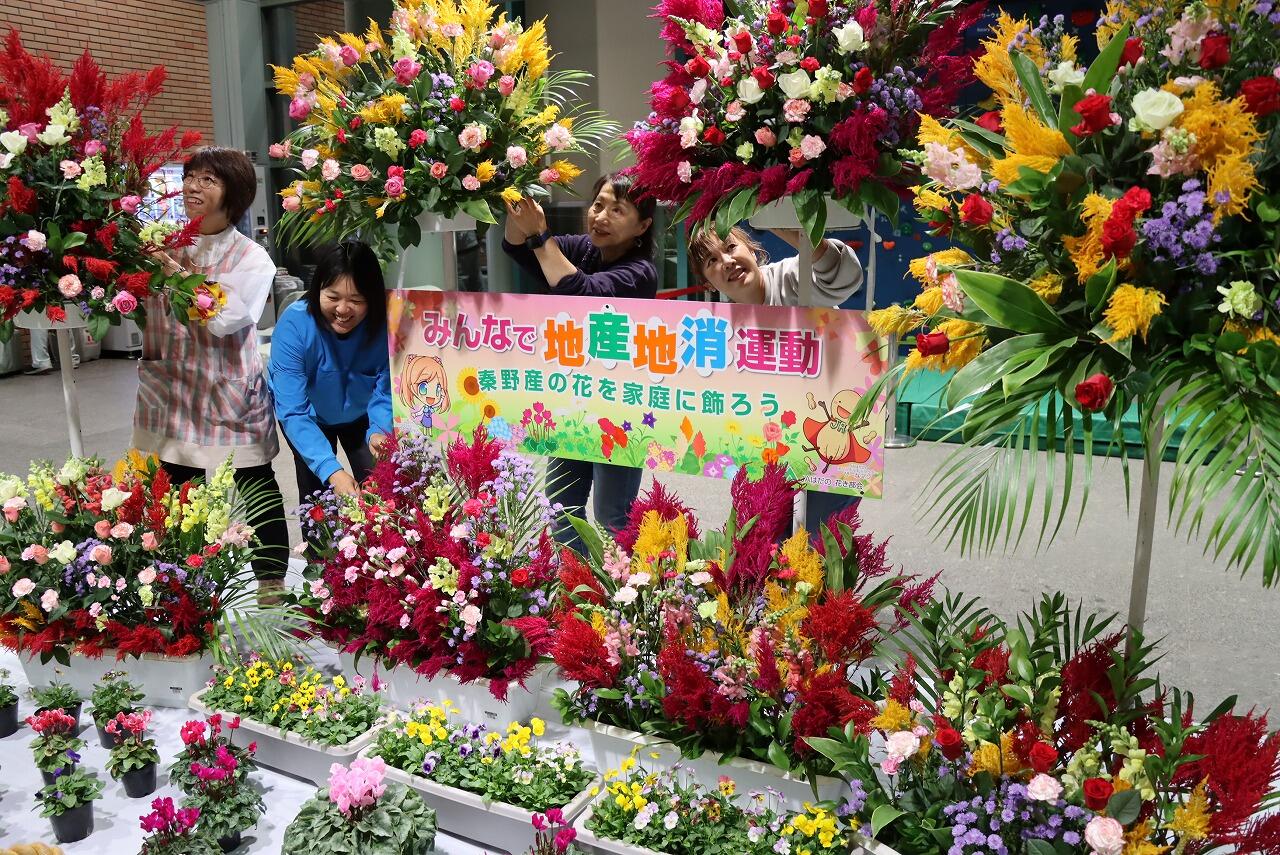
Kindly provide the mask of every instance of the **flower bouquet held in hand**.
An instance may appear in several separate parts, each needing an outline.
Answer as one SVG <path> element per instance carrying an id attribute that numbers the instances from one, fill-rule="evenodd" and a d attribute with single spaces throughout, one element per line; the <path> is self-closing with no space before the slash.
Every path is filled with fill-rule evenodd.
<path id="1" fill-rule="evenodd" d="M 86 50 L 66 77 L 48 57 L 29 54 L 16 30 L 10 30 L 0 53 L 0 237 L 0 340 L 8 341 L 18 312 L 40 312 L 51 322 L 64 322 L 71 307 L 83 315 L 95 340 L 126 318 L 145 323 L 145 299 L 164 294 L 176 316 L 186 321 L 202 278 L 165 275 L 157 253 L 191 244 L 197 232 L 197 222 L 182 229 L 144 220 L 139 213 L 151 173 L 200 139 L 197 133 L 179 134 L 174 127 L 149 135 L 142 122 L 142 111 L 161 92 L 166 70 L 158 65 L 146 73 L 131 72 L 109 82 Z"/>
<path id="2" fill-rule="evenodd" d="M 638 183 L 660 198 L 680 204 L 679 214 L 696 223 L 712 221 L 721 234 L 765 205 L 790 196 L 802 227 L 816 245 L 824 230 L 828 197 L 859 216 L 870 206 L 897 222 L 900 192 L 911 184 L 916 170 L 898 151 L 910 143 L 922 117 L 952 116 L 959 92 L 972 80 L 970 55 L 959 51 L 965 31 L 975 23 L 985 4 L 953 0 L 905 4 L 886 0 L 750 0 L 729 5 L 735 12 L 726 18 L 722 4 L 685 0 L 663 0 L 656 9 L 671 54 L 688 59 L 668 62 L 669 75 L 651 86 L 651 114 L 626 135 L 637 158 L 634 171 Z"/>
<path id="3" fill-rule="evenodd" d="M 1075 491 L 1087 502 L 1095 430 L 1101 424 L 1117 439 L 1130 406 L 1141 405 L 1145 459 L 1161 460 L 1179 435 L 1169 497 L 1175 529 L 1204 534 L 1206 550 L 1241 571 L 1260 564 L 1265 585 L 1280 578 L 1280 283 L 1275 274 L 1280 236 L 1280 136 L 1279 25 L 1269 2 L 1112 3 L 1096 28 L 1101 53 L 1087 69 L 1077 64 L 1074 39 L 1046 19 L 1038 27 L 1002 15 L 976 66 L 977 77 L 992 90 L 998 107 L 973 123 L 924 121 L 919 132 L 925 176 L 914 201 L 924 217 L 973 251 L 947 250 L 911 264 L 925 287 L 911 306 L 892 306 L 871 317 L 878 332 L 903 334 L 923 326 L 903 369 L 957 369 L 945 392 L 946 407 L 962 413 L 965 448 L 943 467 L 929 489 L 937 533 L 947 532 L 967 550 L 985 550 L 1020 539 L 1043 492 L 1042 540 L 1059 531 Z M 1057 479 L 1057 445 L 1037 439 L 1043 431 L 1073 444 L 1083 439 L 1084 477 L 1072 477 L 1073 454 L 1065 454 L 1066 478 Z M 1045 451 L 1048 475 L 1024 475 L 1023 447 Z M 1106 449 L 1127 456 L 1124 442 L 1113 439 Z"/>
<path id="4" fill-rule="evenodd" d="M 140 818 L 140 826 L 149 836 L 144 839 L 139 855 L 217 855 L 220 851 L 216 843 L 202 828 L 200 810 L 193 808 L 176 809 L 171 797 L 155 798 L 151 804 L 152 812 Z"/>
<path id="5" fill-rule="evenodd" d="M 49 818 L 58 842 L 69 843 L 83 839 L 93 833 L 93 802 L 102 794 L 103 784 L 96 778 L 86 773 L 78 766 L 80 755 L 68 749 L 63 757 L 62 762 L 54 771 L 52 777 L 35 797 L 41 816 Z"/>
<path id="6" fill-rule="evenodd" d="M 953 596 L 922 609 L 902 636 L 903 665 L 893 679 L 888 699 L 871 725 L 885 747 L 872 756 L 866 736 L 850 733 L 810 740 L 851 782 L 850 823 L 867 823 L 877 838 L 905 855 L 965 855 L 1001 851 L 1016 855 L 1067 855 L 1085 850 L 1107 855 L 1174 852 L 1269 852 L 1280 833 L 1280 817 L 1266 812 L 1272 782 L 1280 772 L 1280 735 L 1269 732 L 1265 715 L 1234 713 L 1234 697 L 1206 714 L 1196 708 L 1190 695 L 1164 686 L 1150 674 L 1157 652 L 1138 635 L 1115 625 L 1115 620 L 1071 609 L 1062 595 L 1047 595 L 1014 625 L 1002 622 L 971 599 Z"/>
<path id="7" fill-rule="evenodd" d="M 570 71 L 548 72 L 550 53 L 542 20 L 526 28 L 482 0 L 407 0 L 396 4 L 386 31 L 373 22 L 363 36 L 349 34 L 323 39 L 315 51 L 295 58 L 290 68 L 275 68 L 277 90 L 291 99 L 290 115 L 302 125 L 270 153 L 294 165 L 298 180 L 282 192 L 284 212 L 281 227 L 286 240 L 334 240 L 360 231 L 366 240 L 380 241 L 389 232 L 401 247 L 415 246 L 422 236 L 416 217 L 427 212 L 450 218 L 462 213 L 492 224 L 503 210 L 502 200 L 517 201 L 523 196 L 546 196 L 553 185 L 569 185 L 582 171 L 564 158 L 594 148 L 617 129 L 595 112 L 564 112 L 588 74 Z"/>
<path id="8" fill-rule="evenodd" d="M 115 744 L 115 737 L 107 731 L 107 723 L 122 713 L 133 713 L 144 699 L 144 695 L 138 686 L 129 680 L 127 672 L 121 671 L 112 671 L 104 674 L 101 681 L 93 689 L 90 699 L 92 703 L 91 716 L 95 722 L 101 746 L 110 750 Z"/>
<path id="9" fill-rule="evenodd" d="M 433 850 L 436 831 L 435 815 L 416 792 L 398 783 L 384 781 L 385 764 L 378 758 L 359 758 L 347 768 L 336 763 L 332 766 L 327 788 L 322 788 L 307 802 L 286 829 L 282 855 L 344 855 L 355 851 L 369 855 L 423 855 Z"/>
<path id="10" fill-rule="evenodd" d="M 110 751 L 107 769 L 112 778 L 119 780 L 128 798 L 141 798 L 151 794 L 156 788 L 156 770 L 160 759 L 154 740 L 146 737 L 145 732 L 151 718 L 150 709 L 139 712 L 120 713 L 108 722 L 105 729 L 116 742 Z"/>
<path id="11" fill-rule="evenodd" d="M 549 534 L 554 510 L 530 461 L 492 441 L 479 426 L 470 441 L 456 441 L 442 455 L 433 441 L 421 434 L 398 435 L 355 498 L 324 496 L 301 513 L 313 541 L 329 546 L 307 570 L 308 583 L 302 603 L 317 633 L 347 652 L 406 667 L 429 679 L 446 672 L 462 684 L 486 679 L 491 697 L 506 701 L 510 684 L 526 682 L 550 647 L 550 621 L 557 595 L 557 557 Z"/>

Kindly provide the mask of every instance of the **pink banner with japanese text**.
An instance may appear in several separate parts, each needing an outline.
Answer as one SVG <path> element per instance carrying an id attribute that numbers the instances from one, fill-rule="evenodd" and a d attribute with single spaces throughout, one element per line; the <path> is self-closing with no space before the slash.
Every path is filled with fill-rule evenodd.
<path id="1" fill-rule="evenodd" d="M 769 461 L 780 462 L 809 489 L 874 497 L 883 496 L 883 410 L 858 423 L 850 419 L 854 407 L 884 369 L 882 342 L 869 328 L 862 312 L 822 308 L 772 307 L 716 303 L 410 290 L 394 292 L 388 301 L 396 427 L 425 427 L 445 443 L 483 423 L 492 437 L 530 453 L 728 479 L 744 467 L 754 475 Z"/>

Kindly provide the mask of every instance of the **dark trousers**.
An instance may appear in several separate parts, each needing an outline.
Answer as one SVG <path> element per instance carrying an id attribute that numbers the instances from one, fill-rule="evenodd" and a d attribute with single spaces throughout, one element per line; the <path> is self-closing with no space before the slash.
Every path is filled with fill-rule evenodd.
<path id="1" fill-rule="evenodd" d="M 585 517 L 585 505 L 594 485 L 593 507 L 595 521 L 613 533 L 625 526 L 630 509 L 638 493 L 643 473 L 641 469 L 609 464 L 558 458 L 550 458 L 547 469 L 547 488 L 553 499 L 564 507 L 557 525 L 556 537 L 558 541 L 579 550 L 583 548 L 576 532 L 568 521 L 569 516 Z"/>
<path id="2" fill-rule="evenodd" d="M 237 468 L 233 474 L 237 490 L 245 491 L 252 488 L 258 498 L 259 511 L 244 522 L 253 527 L 261 546 L 252 564 L 258 580 L 283 580 L 287 569 L 289 554 L 289 534 L 284 512 L 283 497 L 271 463 L 256 466 Z M 178 484 L 206 476 L 205 471 L 194 467 L 162 461 L 162 465 L 174 483 Z"/>
<path id="3" fill-rule="evenodd" d="M 373 467 L 373 458 L 365 439 L 369 426 L 367 416 L 345 424 L 333 425 L 317 424 L 336 454 L 339 443 L 345 451 L 352 468 L 352 474 L 357 482 L 363 482 Z M 306 502 L 309 496 L 327 489 L 328 485 L 320 480 L 290 442 L 289 448 L 293 453 L 300 502 Z"/>

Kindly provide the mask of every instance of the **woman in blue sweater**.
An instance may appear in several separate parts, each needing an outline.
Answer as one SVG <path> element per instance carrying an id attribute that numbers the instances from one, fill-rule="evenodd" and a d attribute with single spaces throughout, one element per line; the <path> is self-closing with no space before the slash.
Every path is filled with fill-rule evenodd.
<path id="1" fill-rule="evenodd" d="M 540 204 L 528 197 L 507 205 L 503 249 L 540 284 L 544 294 L 628 298 L 655 298 L 658 278 L 652 258 L 655 199 L 642 197 L 628 176 L 615 173 L 601 177 L 595 184 L 586 217 L 586 235 L 551 235 Z M 548 484 L 567 515 L 582 516 L 594 482 L 593 508 L 595 521 L 614 532 L 624 526 L 641 482 L 641 469 L 553 457 L 548 464 Z M 581 546 L 573 529 L 562 516 L 557 533 L 560 542 Z"/>
<path id="2" fill-rule="evenodd" d="M 269 373 L 276 414 L 295 459 L 300 499 L 331 486 L 339 494 L 353 494 L 372 467 L 372 457 L 393 429 L 386 330 L 386 303 L 382 272 L 374 252 L 364 243 L 350 241 L 328 248 L 320 258 L 305 296 L 282 313 L 273 332 Z M 336 455 L 338 444 L 342 444 L 353 471 L 344 470 Z"/>

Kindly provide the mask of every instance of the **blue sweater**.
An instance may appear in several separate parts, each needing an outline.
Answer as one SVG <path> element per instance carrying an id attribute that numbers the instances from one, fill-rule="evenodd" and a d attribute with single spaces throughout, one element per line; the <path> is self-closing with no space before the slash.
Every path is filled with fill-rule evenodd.
<path id="1" fill-rule="evenodd" d="M 279 318 L 272 336 L 269 373 L 276 415 L 290 443 L 304 459 L 310 469 L 323 482 L 342 467 L 319 425 L 333 426 L 350 423 L 367 414 L 369 424 L 366 440 L 376 434 L 392 434 L 392 419 L 389 366 L 385 329 L 369 339 L 362 323 L 343 338 L 319 326 L 302 300 L 291 305 Z"/>
<path id="2" fill-rule="evenodd" d="M 549 287 L 534 252 L 523 245 L 514 245 L 503 240 L 503 250 L 553 295 L 564 295 L 633 298 L 654 298 L 657 290 L 657 273 L 652 261 L 637 253 L 628 253 L 611 264 L 605 266 L 598 250 L 587 235 L 557 235 L 554 239 L 565 258 L 577 268 L 577 272 L 563 278 L 553 287 Z"/>

